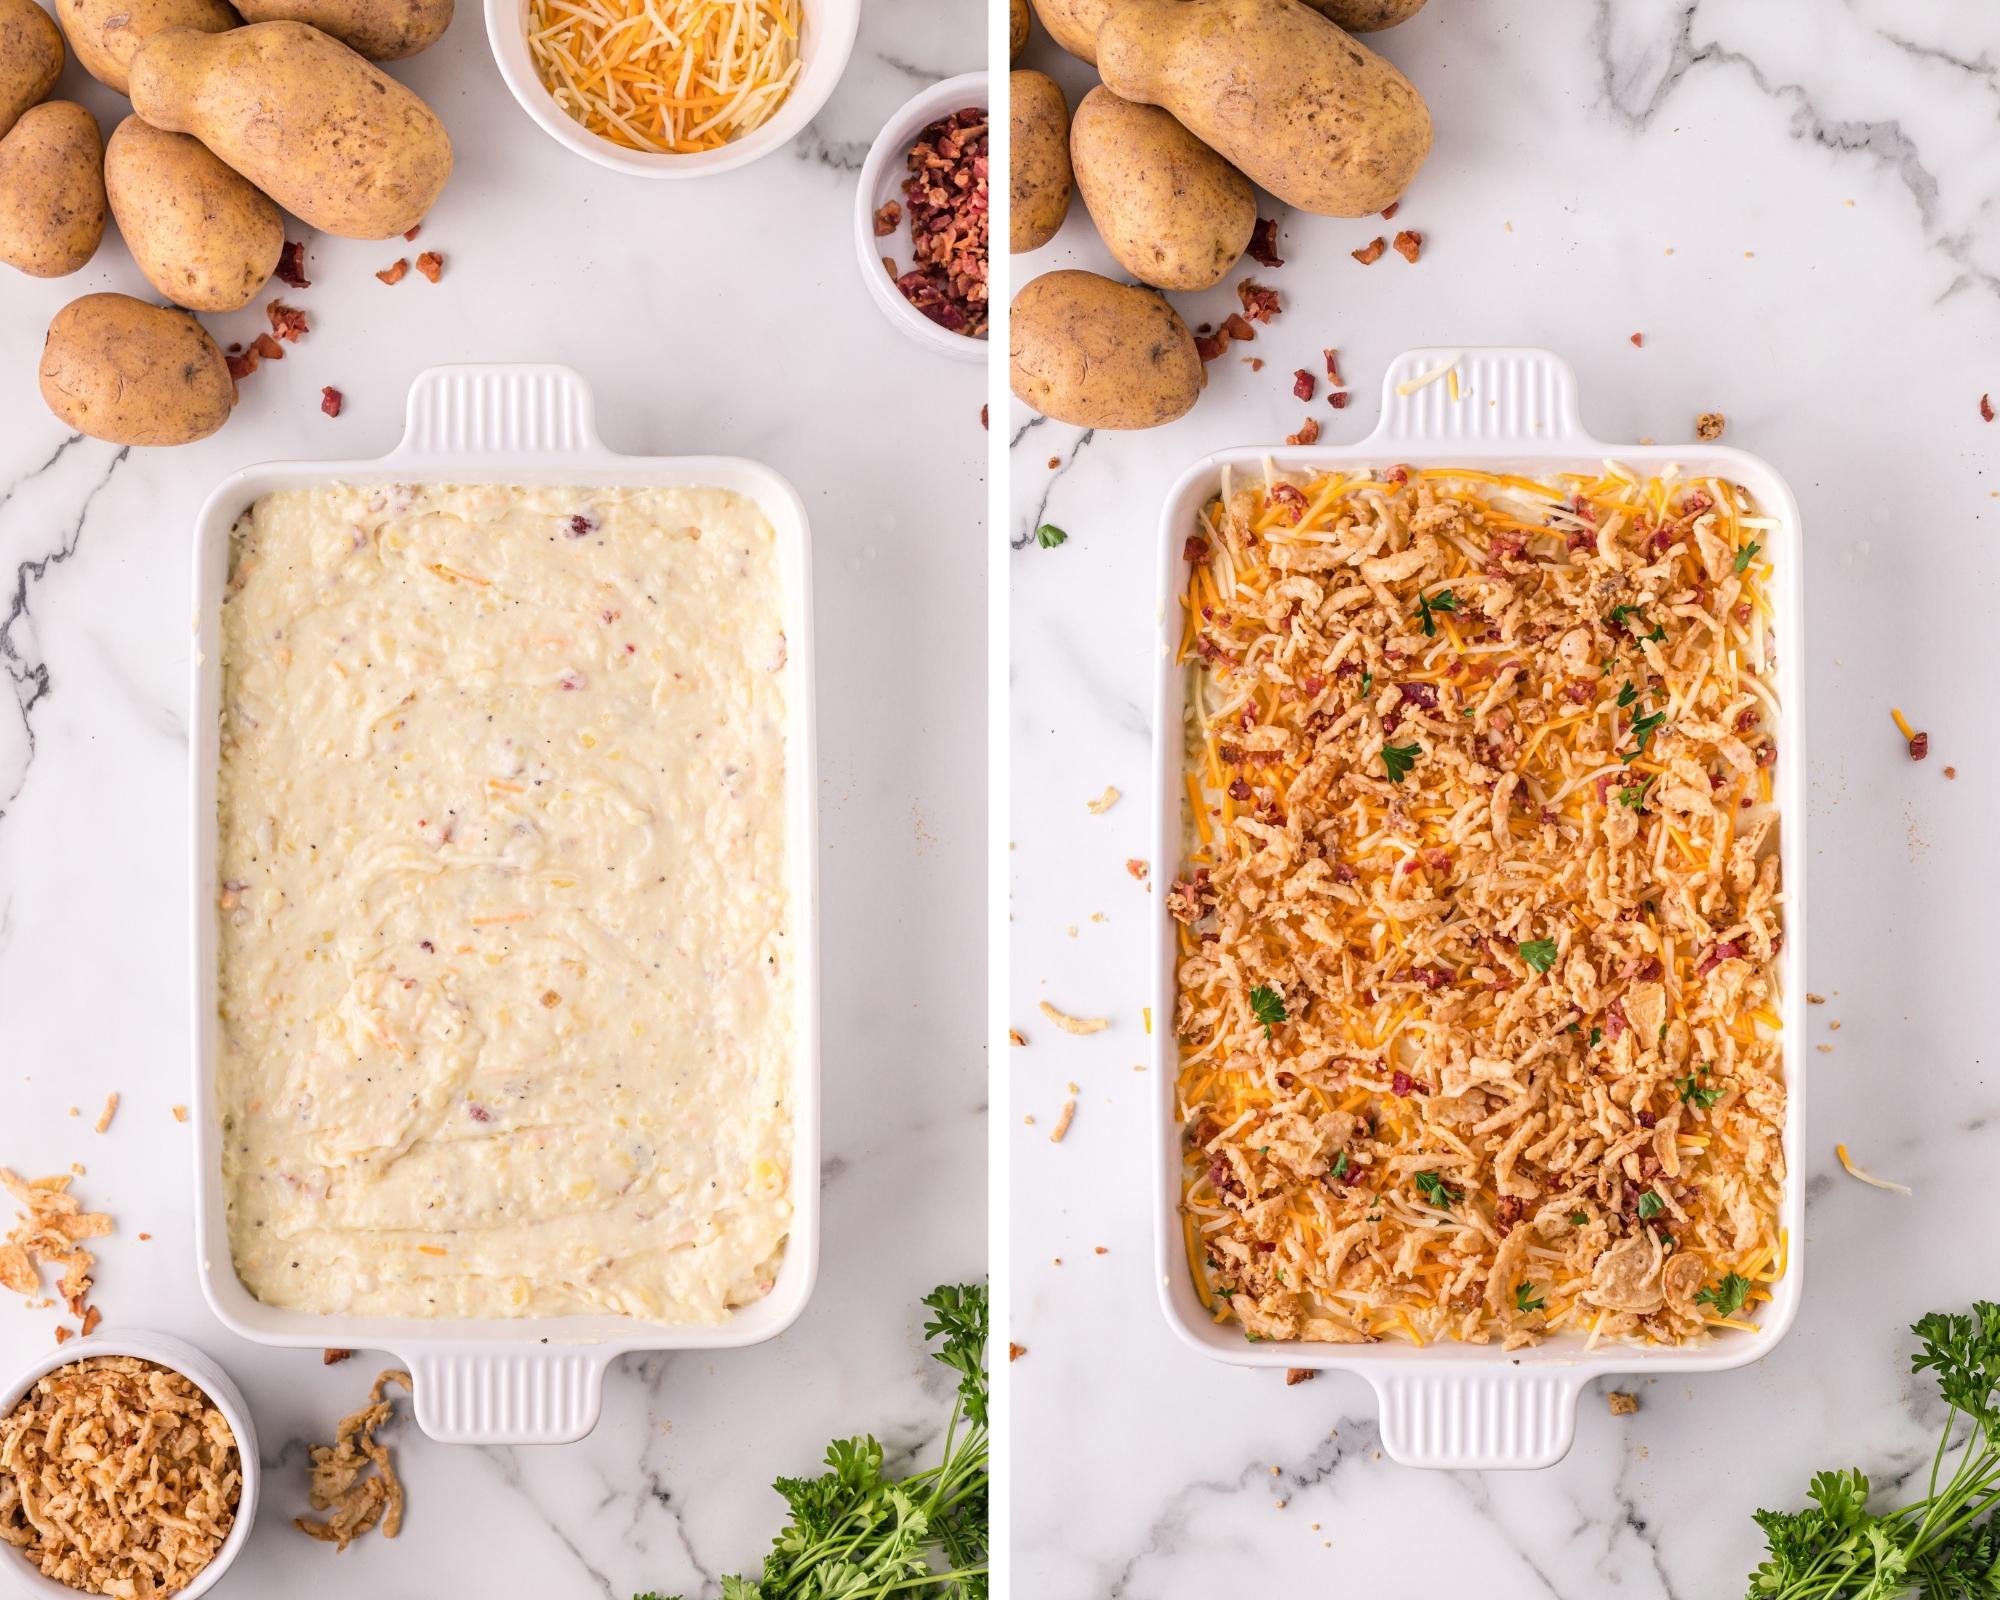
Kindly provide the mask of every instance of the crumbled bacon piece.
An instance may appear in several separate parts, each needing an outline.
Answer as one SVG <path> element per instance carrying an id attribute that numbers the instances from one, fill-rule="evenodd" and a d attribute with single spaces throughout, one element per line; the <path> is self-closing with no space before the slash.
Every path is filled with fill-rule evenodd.
<path id="1" fill-rule="evenodd" d="M 1914 761 L 1921 761 L 1927 757 L 1929 750 L 1929 740 L 1927 731 L 1918 731 L 1911 736 L 1908 742 L 1909 756 Z"/>
<path id="2" fill-rule="evenodd" d="M 1307 508 L 1307 502 L 1301 490 L 1289 483 L 1281 483 L 1272 487 L 1267 497 L 1270 504 L 1285 508 L 1288 525 L 1297 526 Z"/>
<path id="3" fill-rule="evenodd" d="M 901 223 L 902 209 L 899 201 L 889 200 L 875 211 L 873 221 L 873 229 L 875 237 L 885 237 L 896 232 Z"/>
<path id="4" fill-rule="evenodd" d="M 321 410 L 330 418 L 336 418 L 341 414 L 344 398 L 340 390 L 330 386 L 322 388 Z"/>
<path id="5" fill-rule="evenodd" d="M 1302 368 L 1296 370 L 1293 390 L 1295 397 L 1303 401 L 1309 401 L 1314 397 L 1316 381 L 1313 374 L 1309 370 Z"/>
<path id="6" fill-rule="evenodd" d="M 304 245 L 302 241 L 287 241 L 283 244 L 275 275 L 287 286 L 298 289 L 311 287 L 310 281 L 303 275 Z"/>
<path id="7" fill-rule="evenodd" d="M 306 313 L 279 300 L 273 300 L 265 308 L 273 333 L 282 341 L 295 342 L 308 331 L 308 321 Z"/>
<path id="8" fill-rule="evenodd" d="M 1285 264 L 1276 254 L 1277 219 L 1260 217 L 1255 223 L 1247 253 L 1259 264 L 1268 268 L 1280 268 Z"/>
<path id="9" fill-rule="evenodd" d="M 1302 1383 L 1314 1380 L 1317 1375 L 1315 1369 L 1301 1368 L 1287 1368 L 1285 1382 L 1287 1387 L 1295 1386 Z"/>
<path id="10" fill-rule="evenodd" d="M 1335 409 L 1343 409 L 1349 404 L 1350 394 L 1344 390 L 1331 392 L 1327 397 L 1329 405 Z"/>
<path id="11" fill-rule="evenodd" d="M 1630 335 L 1630 342 L 1635 347 L 1643 347 L 1643 334 L 1639 332 L 1635 332 Z"/>
<path id="12" fill-rule="evenodd" d="M 1436 709 L 1439 702 L 1437 685 L 1426 682 L 1402 682 L 1397 685 L 1401 704 L 1414 704 L 1426 709 Z"/>
<path id="13" fill-rule="evenodd" d="M 1988 394 L 1982 393 L 1979 408 L 1982 419 L 1990 423 L 1995 420 L 1995 411 Z"/>
<path id="14" fill-rule="evenodd" d="M 438 252 L 428 251 L 419 255 L 415 263 L 417 271 L 429 281 L 434 284 L 438 282 L 441 275 L 444 259 Z"/>
<path id="15" fill-rule="evenodd" d="M 1256 337 L 1255 330 L 1241 314 L 1232 312 L 1223 320 L 1222 331 L 1231 339 L 1243 342 L 1253 341 Z"/>
<path id="16" fill-rule="evenodd" d="M 1190 564 L 1198 564 L 1208 559 L 1211 553 L 1211 548 L 1207 540 L 1199 535 L 1190 535 L 1185 542 L 1182 554 L 1182 559 Z"/>
<path id="17" fill-rule="evenodd" d="M 378 271 L 375 275 L 384 284 L 393 286 L 401 281 L 408 273 L 409 265 L 407 258 L 400 258 L 389 267 Z"/>
<path id="18" fill-rule="evenodd" d="M 1393 202 L 1379 213 L 1382 220 L 1386 221 L 1393 220 L 1400 208 L 1400 200 Z"/>
<path id="19" fill-rule="evenodd" d="M 1402 230 L 1394 237 L 1393 248 L 1409 262 L 1414 263 L 1418 260 L 1424 237 L 1418 232 L 1411 230 Z"/>
<path id="20" fill-rule="evenodd" d="M 1227 348 L 1229 341 L 1227 334 L 1198 335 L 1195 340 L 1198 357 L 1205 363 L 1212 361 L 1220 356 Z"/>
<path id="21" fill-rule="evenodd" d="M 1330 387 L 1340 388 L 1345 386 L 1338 367 L 1338 350 L 1334 348 L 1324 348 L 1323 353 L 1327 381 Z"/>
<path id="22" fill-rule="evenodd" d="M 1253 322 L 1269 323 L 1280 310 L 1279 298 L 1276 291 L 1247 278 L 1237 284 L 1237 291 L 1245 313 Z"/>
<path id="23" fill-rule="evenodd" d="M 404 232 L 403 237 L 406 242 L 412 242 L 417 238 L 421 230 L 421 224 L 416 224 Z"/>
<path id="24" fill-rule="evenodd" d="M 1385 253 L 1387 242 L 1383 237 L 1377 236 L 1364 247 L 1350 252 L 1354 259 L 1365 266 L 1373 263 Z"/>
<path id="25" fill-rule="evenodd" d="M 1298 431 L 1287 436 L 1286 443 L 1291 446 L 1309 445 L 1318 441 L 1320 426 L 1316 418 L 1308 417 L 1302 421 Z"/>
<path id="26" fill-rule="evenodd" d="M 907 300 L 934 323 L 970 338 L 987 336 L 989 289 L 988 114 L 984 108 L 967 107 L 930 123 L 907 152 L 908 177 L 903 182 L 914 261 L 912 269 L 896 278 L 897 287 Z"/>

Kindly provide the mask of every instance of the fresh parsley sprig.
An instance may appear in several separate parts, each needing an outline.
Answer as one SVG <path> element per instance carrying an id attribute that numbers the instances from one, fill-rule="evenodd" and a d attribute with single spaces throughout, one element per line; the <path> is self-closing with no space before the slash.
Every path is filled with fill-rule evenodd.
<path id="1" fill-rule="evenodd" d="M 1288 1020 L 1288 1012 L 1282 995 L 1276 990 L 1264 985 L 1257 985 L 1251 990 L 1250 999 L 1254 1019 L 1263 1025 L 1266 1039 L 1273 1037 L 1274 1026 Z"/>
<path id="2" fill-rule="evenodd" d="M 1464 1198 L 1462 1192 L 1451 1188 L 1436 1171 L 1415 1173 L 1414 1182 L 1426 1201 L 1441 1209 L 1449 1209 Z"/>
<path id="3" fill-rule="evenodd" d="M 1420 595 L 1418 614 L 1424 636 L 1434 637 L 1438 631 L 1434 613 L 1446 613 L 1455 614 L 1458 610 L 1458 601 L 1453 591 L 1448 588 L 1430 596 Z"/>
<path id="4" fill-rule="evenodd" d="M 1538 939 L 1517 943 L 1517 952 L 1522 960 L 1538 974 L 1547 974 L 1555 964 L 1558 953 L 1557 941 L 1553 938 Z"/>
<path id="5" fill-rule="evenodd" d="M 1421 747 L 1414 742 L 1406 746 L 1384 745 L 1381 754 L 1388 777 L 1392 783 L 1400 785 L 1414 766 L 1416 759 L 1422 752 Z"/>

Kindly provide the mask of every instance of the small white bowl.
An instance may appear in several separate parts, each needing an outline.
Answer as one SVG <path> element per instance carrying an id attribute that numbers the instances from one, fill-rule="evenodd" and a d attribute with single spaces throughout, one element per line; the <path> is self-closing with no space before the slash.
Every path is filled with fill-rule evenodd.
<path id="1" fill-rule="evenodd" d="M 50 1372 L 89 1357 L 133 1356 L 178 1372 L 202 1390 L 220 1411 L 235 1437 L 243 1480 L 232 1526 L 217 1554 L 186 1588 L 177 1592 L 175 1600 L 196 1600 L 214 1586 L 247 1542 L 257 1509 L 260 1469 L 257 1440 L 248 1408 L 239 1390 L 217 1364 L 196 1348 L 170 1336 L 140 1329 L 68 1341 L 14 1376 L 0 1392 L 0 1417 L 9 1414 L 35 1382 Z M 41 1597 L 75 1600 L 80 1591 L 41 1574 L 12 1547 L 0 1546 L 0 1589 Z"/>
<path id="2" fill-rule="evenodd" d="M 618 172 L 655 179 L 702 177 L 733 170 L 771 153 L 799 135 L 827 102 L 847 66 L 858 31 L 862 0 L 802 0 L 801 71 L 784 103 L 767 123 L 716 149 L 692 154 L 650 153 L 627 149 L 596 136 L 560 109 L 539 76 L 527 43 L 527 0 L 486 0 L 485 13 L 490 45 L 503 78 L 516 100 L 534 121 L 556 141 L 589 160 Z"/>
<path id="3" fill-rule="evenodd" d="M 914 264 L 903 185 L 909 149 L 928 125 L 956 111 L 975 106 L 991 111 L 987 73 L 975 72 L 945 80 L 911 98 L 889 121 L 872 146 L 862 168 L 856 198 L 855 222 L 858 263 L 872 299 L 892 323 L 923 346 L 964 361 L 985 361 L 989 347 L 988 340 L 955 333 L 930 320 L 904 297 L 881 263 L 885 255 L 907 267 Z M 875 212 L 891 199 L 904 209 L 896 232 L 877 238 L 874 232 Z"/>

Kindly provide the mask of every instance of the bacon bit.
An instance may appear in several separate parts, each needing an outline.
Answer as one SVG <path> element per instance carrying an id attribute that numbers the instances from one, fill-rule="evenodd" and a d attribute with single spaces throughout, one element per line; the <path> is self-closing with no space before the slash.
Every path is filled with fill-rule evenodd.
<path id="1" fill-rule="evenodd" d="M 1630 343 L 1635 347 L 1643 347 L 1644 339 L 1643 334 L 1639 332 L 1634 332 L 1630 337 Z"/>
<path id="2" fill-rule="evenodd" d="M 1995 420 L 1995 412 L 1989 395 L 1982 393 L 1979 409 L 1982 419 L 1989 423 Z"/>
<path id="3" fill-rule="evenodd" d="M 350 1359 L 354 1353 L 353 1349 L 339 1348 L 325 1348 L 322 1352 L 322 1365 L 330 1366 Z"/>
<path id="4" fill-rule="evenodd" d="M 1955 780 L 1956 774 L 1955 767 L 1947 765 L 1942 769 L 1943 775 L 1947 780 Z"/>
<path id="5" fill-rule="evenodd" d="M 1274 507 L 1284 507 L 1288 514 L 1287 519 L 1288 526 L 1297 526 L 1308 507 L 1303 493 L 1294 484 L 1280 483 L 1269 490 L 1267 502 Z"/>
<path id="6" fill-rule="evenodd" d="M 1260 218 L 1256 220 L 1247 253 L 1259 264 L 1268 268 L 1281 268 L 1285 263 L 1276 255 L 1277 218 Z"/>
<path id="7" fill-rule="evenodd" d="M 1418 261 L 1423 242 L 1423 236 L 1414 230 L 1402 230 L 1394 237 L 1393 246 L 1407 261 L 1414 263 Z"/>
<path id="8" fill-rule="evenodd" d="M 1284 1384 L 1288 1387 L 1315 1380 L 1317 1374 L 1315 1369 L 1299 1368 L 1287 1368 Z"/>
<path id="9" fill-rule="evenodd" d="M 1287 436 L 1286 443 L 1292 446 L 1309 445 L 1318 441 L 1320 425 L 1316 418 L 1309 417 L 1304 419 L 1298 431 Z"/>
<path id="10" fill-rule="evenodd" d="M 879 207 L 874 213 L 873 230 L 876 237 L 885 237 L 895 232 L 900 225 L 903 211 L 899 202 L 892 200 Z"/>
<path id="11" fill-rule="evenodd" d="M 55 1331 L 55 1338 L 58 1345 L 64 1344 L 75 1336 L 74 1331 L 66 1326 L 59 1325 Z"/>
<path id="12" fill-rule="evenodd" d="M 433 284 L 437 283 L 441 275 L 444 259 L 440 253 L 432 251 L 420 254 L 415 263 L 417 271 Z"/>
<path id="13" fill-rule="evenodd" d="M 1438 705 L 1438 690 L 1436 685 L 1426 682 L 1404 682 L 1397 685 L 1401 704 L 1414 704 L 1427 709 L 1436 709 Z"/>
<path id="14" fill-rule="evenodd" d="M 296 342 L 308 329 L 308 318 L 304 311 L 288 305 L 281 300 L 274 300 L 267 304 L 266 311 L 274 334 L 280 339 L 287 342 Z"/>
<path id="15" fill-rule="evenodd" d="M 1382 236 L 1378 236 L 1366 246 L 1350 253 L 1355 260 L 1365 266 L 1373 263 L 1385 253 L 1387 242 Z"/>
<path id="16" fill-rule="evenodd" d="M 1144 881 L 1150 876 L 1150 863 L 1142 858 L 1128 858 L 1125 863 L 1125 868 L 1129 876 L 1136 881 Z"/>
<path id="17" fill-rule="evenodd" d="M 1350 398 L 1349 392 L 1341 390 L 1329 394 L 1327 398 L 1330 406 L 1335 409 L 1343 409 L 1348 405 Z"/>
<path id="18" fill-rule="evenodd" d="M 1346 387 L 1338 369 L 1338 349 L 1326 347 L 1323 351 L 1327 381 L 1330 387 Z"/>
<path id="19" fill-rule="evenodd" d="M 1181 559 L 1192 565 L 1206 561 L 1211 553 L 1211 548 L 1207 540 L 1202 536 L 1194 535 L 1185 540 Z"/>
<path id="20" fill-rule="evenodd" d="M 1280 310 L 1279 298 L 1276 291 L 1247 278 L 1237 285 L 1237 291 L 1245 313 L 1253 322 L 1269 323 Z"/>
<path id="21" fill-rule="evenodd" d="M 1921 761 L 1927 757 L 1929 750 L 1928 732 L 1920 730 L 1912 734 L 1908 742 L 1909 757 L 1914 761 Z"/>
<path id="22" fill-rule="evenodd" d="M 1223 322 L 1221 331 L 1234 341 L 1249 342 L 1255 339 L 1256 335 L 1253 327 L 1241 314 L 1232 312 Z"/>
<path id="23" fill-rule="evenodd" d="M 421 230 L 421 224 L 416 224 L 409 229 L 402 235 L 406 242 L 414 241 L 418 236 Z"/>
<path id="24" fill-rule="evenodd" d="M 1400 200 L 1393 202 L 1379 213 L 1382 220 L 1386 221 L 1393 220 L 1400 208 Z"/>
<path id="25" fill-rule="evenodd" d="M 330 418 L 337 418 L 341 413 L 344 401 L 342 391 L 330 386 L 322 388 L 321 410 Z"/>
<path id="26" fill-rule="evenodd" d="M 1310 401 L 1314 397 L 1316 385 L 1315 377 L 1309 370 L 1302 368 L 1295 371 L 1294 391 L 1295 397 L 1302 401 Z"/>
<path id="27" fill-rule="evenodd" d="M 378 271 L 375 275 L 383 284 L 393 286 L 401 281 L 408 273 L 409 265 L 407 258 L 399 258 L 391 267 Z"/>
<path id="28" fill-rule="evenodd" d="M 1009 1362 L 1017 1361 L 1027 1353 L 1027 1347 L 1019 1343 L 1010 1341 L 1008 1348 Z"/>
<path id="29" fill-rule="evenodd" d="M 1723 941 L 1716 945 L 1697 967 L 1697 976 L 1705 976 L 1725 961 L 1742 958 L 1743 953 L 1741 945 L 1735 941 Z"/>
<path id="30" fill-rule="evenodd" d="M 1607 1011 L 1607 1036 L 1614 1040 L 1621 1036 L 1631 1025 L 1623 1009 L 1622 998 L 1613 1001 Z"/>
<path id="31" fill-rule="evenodd" d="M 1017 1029 L 1009 1028 L 1008 1035 L 1010 1046 L 1025 1048 L 1028 1043 L 1027 1038 Z"/>
<path id="32" fill-rule="evenodd" d="M 1227 348 L 1229 341 L 1227 334 L 1197 336 L 1195 342 L 1199 358 L 1206 363 L 1218 358 Z"/>
<path id="33" fill-rule="evenodd" d="M 310 282 L 304 275 L 303 267 L 305 246 L 303 242 L 286 240 L 283 244 L 275 275 L 287 286 L 297 289 L 310 288 Z"/>
<path id="34" fill-rule="evenodd" d="M 1727 424 L 1725 414 L 1718 412 L 1703 412 L 1697 417 L 1696 430 L 1697 438 L 1703 441 L 1712 441 L 1721 437 Z"/>
<path id="35" fill-rule="evenodd" d="M 1109 1027 L 1109 1019 L 1100 1017 L 1076 1017 L 1062 1012 L 1044 1000 L 1037 1003 L 1040 1012 L 1064 1031 L 1073 1035 L 1086 1036 L 1103 1031 Z"/>

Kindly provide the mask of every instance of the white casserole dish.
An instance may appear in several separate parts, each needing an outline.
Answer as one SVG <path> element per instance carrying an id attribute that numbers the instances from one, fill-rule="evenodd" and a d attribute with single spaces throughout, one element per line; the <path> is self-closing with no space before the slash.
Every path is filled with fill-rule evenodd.
<path id="1" fill-rule="evenodd" d="M 1768 464 L 1741 451 L 1718 446 L 1609 446 L 1590 437 L 1579 419 L 1574 372 L 1559 357 L 1533 348 L 1416 349 L 1395 359 L 1384 376 L 1382 421 L 1357 445 L 1228 450 L 1201 459 L 1179 478 L 1166 499 L 1160 535 L 1160 662 L 1155 701 L 1153 857 L 1159 874 L 1174 873 L 1184 857 L 1183 667 L 1175 663 L 1188 570 L 1182 547 L 1227 467 L 1243 482 L 1260 482 L 1267 460 L 1282 470 L 1476 466 L 1528 475 L 1594 468 L 1612 457 L 1643 473 L 1677 462 L 1691 474 L 1725 476 L 1746 487 L 1782 526 L 1765 535 L 1775 570 L 1776 691 L 1781 709 L 1773 780 L 1786 908 L 1779 972 L 1785 1037 L 1803 1040 L 1806 972 L 1803 561 L 1798 506 L 1787 484 Z M 1587 1381 L 1607 1375 L 1716 1371 L 1758 1360 L 1790 1328 L 1802 1294 L 1804 1064 L 1795 1042 L 1786 1051 L 1789 1108 L 1782 1141 L 1788 1173 L 1780 1219 L 1790 1236 L 1788 1268 L 1759 1317 L 1760 1334 L 1725 1331 L 1704 1347 L 1601 1346 L 1586 1353 L 1579 1334 L 1508 1353 L 1496 1346 L 1250 1342 L 1234 1324 L 1216 1324 L 1200 1304 L 1185 1257 L 1180 1217 L 1183 1131 L 1174 1111 L 1179 1049 L 1172 1028 L 1177 991 L 1175 926 L 1161 903 L 1154 948 L 1153 1014 L 1156 1261 L 1161 1302 L 1173 1331 L 1206 1356 L 1246 1366 L 1343 1370 L 1366 1378 L 1378 1396 L 1383 1447 L 1406 1465 L 1459 1469 L 1538 1468 L 1560 1460 L 1573 1442 L 1578 1394 Z M 1400 387 L 1455 361 L 1460 399 L 1440 379 L 1404 395 Z"/>
<path id="2" fill-rule="evenodd" d="M 818 960 L 815 718 L 809 531 L 803 503 L 789 482 L 757 463 L 729 457 L 638 458 L 610 452 L 596 436 L 592 395 L 579 374 L 557 365 L 465 365 L 430 369 L 412 384 L 404 440 L 377 460 L 259 465 L 233 474 L 208 497 L 196 521 L 195 554 L 198 604 L 192 690 L 192 924 L 197 1242 L 203 1293 L 225 1327 L 253 1342 L 283 1346 L 360 1348 L 391 1351 L 413 1374 L 415 1415 L 425 1434 L 444 1442 L 559 1443 L 585 1436 L 599 1417 L 604 1368 L 628 1350 L 730 1349 L 771 1339 L 797 1318 L 811 1292 L 817 1268 L 819 1176 Z M 787 865 L 798 943 L 793 1091 L 793 1226 L 773 1291 L 716 1326 L 679 1326 L 608 1315 L 531 1319 L 425 1319 L 331 1316 L 276 1309 L 254 1299 L 235 1273 L 228 1238 L 215 1085 L 217 960 L 216 869 L 222 599 L 232 526 L 247 507 L 265 493 L 335 483 L 556 484 L 574 486 L 708 486 L 733 490 L 755 501 L 779 535 L 787 644 Z"/>

